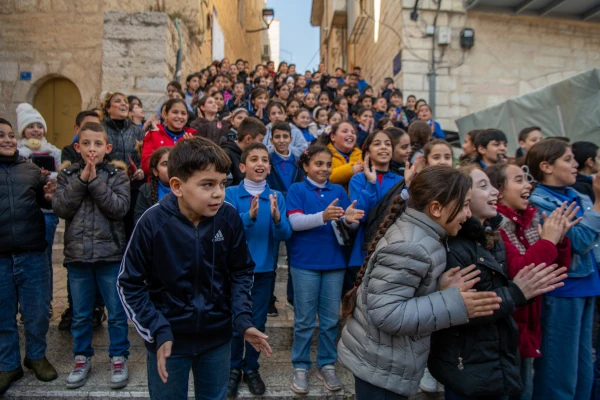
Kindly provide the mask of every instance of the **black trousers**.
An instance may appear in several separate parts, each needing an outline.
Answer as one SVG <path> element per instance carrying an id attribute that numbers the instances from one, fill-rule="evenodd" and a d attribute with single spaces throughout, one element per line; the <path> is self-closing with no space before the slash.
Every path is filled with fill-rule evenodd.
<path id="1" fill-rule="evenodd" d="M 356 400 L 408 400 L 408 397 L 400 395 L 396 393 L 390 391 L 371 384 L 358 378 L 359 377 L 354 376 L 355 380 L 355 392 Z"/>

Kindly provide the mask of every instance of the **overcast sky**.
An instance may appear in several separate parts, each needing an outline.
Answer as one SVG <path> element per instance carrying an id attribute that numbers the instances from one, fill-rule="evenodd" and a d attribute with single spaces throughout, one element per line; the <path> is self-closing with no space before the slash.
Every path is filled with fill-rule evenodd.
<path id="1" fill-rule="evenodd" d="M 312 27 L 310 24 L 310 17 L 312 0 L 267 0 L 267 7 L 275 10 L 275 18 L 280 19 L 280 60 L 296 64 L 297 72 L 303 72 L 307 69 L 316 69 L 319 62 L 319 27 Z"/>

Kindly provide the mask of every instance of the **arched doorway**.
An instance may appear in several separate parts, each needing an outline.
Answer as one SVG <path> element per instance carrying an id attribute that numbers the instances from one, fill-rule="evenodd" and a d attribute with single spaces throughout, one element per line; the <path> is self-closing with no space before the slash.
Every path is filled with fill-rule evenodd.
<path id="1" fill-rule="evenodd" d="M 77 114 L 81 111 L 82 103 L 80 92 L 73 82 L 66 78 L 58 77 L 49 80 L 42 85 L 36 93 L 33 101 L 33 105 L 42 115 L 46 122 L 48 130 L 46 138 L 49 142 L 62 149 L 65 146 L 70 144 L 75 134 L 73 128 Z"/>

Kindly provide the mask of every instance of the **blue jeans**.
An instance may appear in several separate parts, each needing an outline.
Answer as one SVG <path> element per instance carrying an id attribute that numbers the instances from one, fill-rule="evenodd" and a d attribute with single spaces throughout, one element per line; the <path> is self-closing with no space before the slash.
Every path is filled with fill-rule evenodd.
<path id="1" fill-rule="evenodd" d="M 11 371 L 21 366 L 21 359 L 17 321 L 17 314 L 20 309 L 24 328 L 26 347 L 26 356 L 32 360 L 39 360 L 45 356 L 47 346 L 46 337 L 48 331 L 50 317 L 49 272 L 46 252 L 30 252 L 0 256 L 0 372 Z"/>
<path id="2" fill-rule="evenodd" d="M 255 327 L 262 332 L 264 332 L 267 319 L 268 306 L 271 299 L 271 289 L 275 276 L 275 272 L 268 272 L 264 273 L 254 273 L 254 281 L 251 293 L 252 297 L 252 311 L 253 315 L 252 320 Z M 256 351 L 252 345 L 244 341 L 243 335 L 234 329 L 231 344 L 231 368 L 241 369 L 245 372 L 259 369 L 259 365 L 258 361 L 260 353 Z"/>
<path id="3" fill-rule="evenodd" d="M 595 297 L 573 298 L 564 298 L 545 295 L 543 299 L 542 316 L 541 314 L 542 334 L 541 357 L 535 360 L 534 389 L 534 399 L 571 400 L 587 400 L 591 399 L 593 380 L 592 347 L 592 334 L 594 305 Z"/>
<path id="4" fill-rule="evenodd" d="M 53 213 L 44 213 L 46 232 L 46 239 L 48 247 L 46 248 L 46 252 L 48 260 L 50 287 L 50 301 L 53 297 L 53 277 L 52 254 L 52 249 L 56 232 L 57 226 L 59 222 L 59 218 Z"/>
<path id="5" fill-rule="evenodd" d="M 74 342 L 73 355 L 83 355 L 89 358 L 95 354 L 92 345 L 92 320 L 97 286 L 105 301 L 108 314 L 108 329 L 110 342 L 109 349 L 109 357 L 129 355 L 129 347 L 127 318 L 117 293 L 117 278 L 120 266 L 118 263 L 68 263 L 67 267 L 70 287 L 73 299 L 73 318 L 71 326 L 71 331 Z"/>
<path id="6" fill-rule="evenodd" d="M 292 350 L 292 365 L 296 368 L 310 369 L 312 365 L 310 355 L 310 348 L 318 312 L 319 318 L 319 333 L 317 355 L 317 365 L 319 369 L 326 365 L 333 364 L 337 358 L 336 340 L 337 336 L 342 287 L 344 280 L 345 270 L 320 271 L 292 268 L 290 269 L 293 277 L 294 295 L 294 340 Z"/>
<path id="7" fill-rule="evenodd" d="M 220 346 L 200 354 L 190 355 L 173 355 L 166 360 L 166 368 L 168 375 L 167 384 L 163 383 L 158 373 L 156 353 L 147 351 L 147 365 L 148 385 L 150 398 L 156 400 L 168 399 L 173 400 L 187 400 L 190 368 L 192 370 L 194 379 L 195 400 L 225 400 L 226 398 L 229 375 L 231 344 L 228 342 Z"/>

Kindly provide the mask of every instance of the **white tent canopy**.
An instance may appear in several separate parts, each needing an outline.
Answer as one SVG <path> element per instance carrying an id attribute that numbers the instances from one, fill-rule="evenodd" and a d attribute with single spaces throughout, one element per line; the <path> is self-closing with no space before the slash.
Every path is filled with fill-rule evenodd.
<path id="1" fill-rule="evenodd" d="M 518 146 L 518 133 L 526 127 L 535 126 L 541 127 L 544 137 L 555 136 L 567 136 L 571 142 L 584 141 L 600 143 L 600 69 L 594 69 L 573 77 L 501 103 L 455 120 L 462 140 L 466 133 L 474 129 L 482 129 L 495 128 L 504 132 L 508 139 L 508 152 L 513 154 Z"/>

